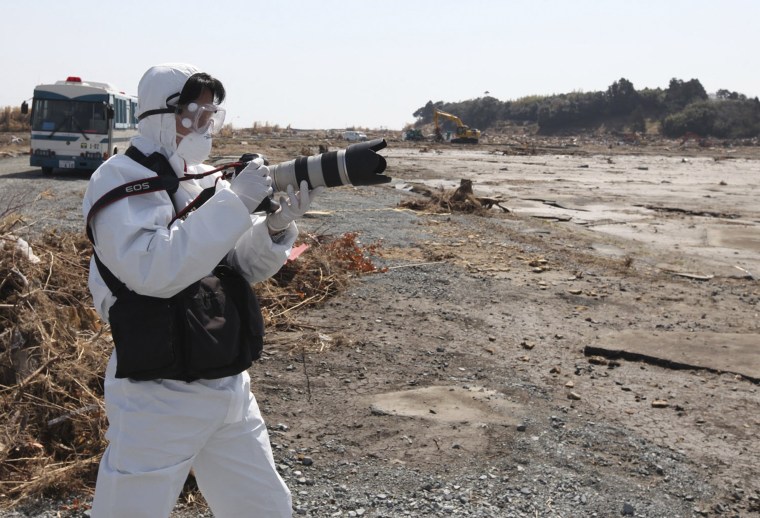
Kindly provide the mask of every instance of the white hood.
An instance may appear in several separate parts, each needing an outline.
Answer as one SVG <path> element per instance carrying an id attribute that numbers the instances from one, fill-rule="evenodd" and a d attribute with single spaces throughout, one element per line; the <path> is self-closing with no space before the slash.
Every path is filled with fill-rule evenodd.
<path id="1" fill-rule="evenodd" d="M 138 85 L 138 98 L 137 117 L 146 111 L 166 108 L 166 101 L 168 97 L 180 93 L 185 83 L 190 76 L 201 71 L 197 67 L 188 64 L 168 63 L 151 67 L 143 76 Z M 139 134 L 164 151 L 165 156 L 170 156 L 177 150 L 176 137 L 176 122 L 175 115 L 171 113 L 150 115 L 139 121 L 138 128 Z"/>

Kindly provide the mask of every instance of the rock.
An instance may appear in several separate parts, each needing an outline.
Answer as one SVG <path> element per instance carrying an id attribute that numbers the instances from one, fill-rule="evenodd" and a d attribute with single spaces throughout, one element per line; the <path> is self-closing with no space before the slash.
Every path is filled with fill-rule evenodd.
<path id="1" fill-rule="evenodd" d="M 670 405 L 669 404 L 667 400 L 664 400 L 656 399 L 652 401 L 651 406 L 654 408 L 666 408 Z"/>
<path id="2" fill-rule="evenodd" d="M 379 416 L 383 416 L 390 415 L 390 413 L 374 404 L 373 403 L 370 407 L 370 413 L 373 415 Z"/>
<path id="3" fill-rule="evenodd" d="M 567 394 L 567 398 L 573 400 L 580 400 L 581 398 L 581 396 L 575 392 L 570 392 Z"/>
<path id="4" fill-rule="evenodd" d="M 622 515 L 627 516 L 632 516 L 635 514 L 635 510 L 633 506 L 627 502 L 623 504 Z"/>

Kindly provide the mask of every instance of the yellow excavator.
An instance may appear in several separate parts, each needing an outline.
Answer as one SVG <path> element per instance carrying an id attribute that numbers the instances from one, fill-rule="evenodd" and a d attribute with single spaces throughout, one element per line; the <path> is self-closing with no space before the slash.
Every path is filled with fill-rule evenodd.
<path id="1" fill-rule="evenodd" d="M 453 143 L 465 143 L 478 144 L 481 132 L 477 129 L 473 129 L 464 124 L 460 118 L 456 116 L 434 108 L 434 115 L 435 137 L 437 141 L 447 141 Z M 440 127 L 439 118 L 448 119 L 456 124 L 456 133 L 449 138 L 445 138 Z"/>

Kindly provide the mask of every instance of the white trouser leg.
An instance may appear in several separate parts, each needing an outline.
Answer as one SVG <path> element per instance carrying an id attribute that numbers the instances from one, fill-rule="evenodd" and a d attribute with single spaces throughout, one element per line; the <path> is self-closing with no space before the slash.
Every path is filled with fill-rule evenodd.
<path id="1" fill-rule="evenodd" d="M 175 464 L 136 473 L 123 472 L 119 470 L 118 454 L 114 455 L 110 444 L 101 461 L 98 473 L 95 496 L 90 517 L 95 518 L 157 518 L 169 516 L 190 470 L 191 460 L 181 461 Z M 142 469 L 148 468 L 144 464 Z"/>
<path id="2" fill-rule="evenodd" d="M 205 380 L 189 383 L 171 380 L 140 382 L 114 378 L 115 362 L 113 357 L 106 371 L 105 388 L 105 402 L 110 425 L 106 436 L 110 443 L 101 461 L 91 517 L 96 518 L 157 518 L 168 517 L 196 457 L 208 443 L 212 445 L 211 451 L 234 458 L 242 455 L 241 451 L 261 451 L 261 429 L 266 433 L 254 399 L 252 408 L 247 403 L 251 398 L 248 373 L 218 380 Z M 248 460 L 260 470 L 274 470 L 268 443 L 269 459 L 262 455 Z M 233 500 L 239 496 L 231 492 L 240 486 L 229 485 L 225 498 Z M 242 445 L 246 433 L 259 435 L 249 435 L 247 448 Z M 211 473 L 225 471 L 211 469 Z M 247 485 L 245 493 L 251 492 Z"/>
<path id="3" fill-rule="evenodd" d="M 193 462 L 195 476 L 201 491 L 211 508 L 216 518 L 260 517 L 264 518 L 290 518 L 292 514 L 291 496 L 287 486 L 276 471 L 268 434 L 257 404 L 247 382 L 240 403 L 242 412 L 240 421 L 224 425 L 213 434 Z"/>

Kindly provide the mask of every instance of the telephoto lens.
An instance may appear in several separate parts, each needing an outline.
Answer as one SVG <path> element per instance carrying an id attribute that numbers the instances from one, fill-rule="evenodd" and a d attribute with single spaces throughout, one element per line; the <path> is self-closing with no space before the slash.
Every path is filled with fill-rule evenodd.
<path id="1" fill-rule="evenodd" d="M 391 177 L 383 174 L 387 165 L 384 157 L 376 153 L 387 146 L 385 139 L 377 139 L 370 141 L 351 145 L 346 148 L 311 156 L 303 156 L 290 161 L 271 166 L 264 156 L 256 153 L 245 153 L 239 161 L 244 164 L 261 157 L 269 167 L 273 182 L 273 189 L 278 192 L 285 192 L 288 185 L 292 185 L 294 189 L 298 189 L 302 180 L 307 180 L 310 189 L 321 186 L 332 187 L 344 185 L 372 185 L 391 182 Z M 243 169 L 243 165 L 237 168 L 237 172 Z"/>
<path id="2" fill-rule="evenodd" d="M 285 192 L 290 184 L 297 191 L 301 182 L 306 180 L 310 189 L 321 186 L 334 187 L 345 185 L 361 186 L 388 183 L 393 179 L 383 173 L 387 165 L 384 157 L 376 152 L 388 146 L 385 139 L 375 139 L 370 141 L 350 145 L 347 148 L 311 156 L 303 156 L 290 161 L 274 165 L 268 165 L 272 179 L 273 191 L 278 192 Z M 270 207 L 271 199 L 267 198 L 256 211 L 273 211 Z M 265 158 L 257 154 L 246 154 L 241 157 L 241 162 L 247 162 L 257 158 Z"/>
<path id="3" fill-rule="evenodd" d="M 385 139 L 376 139 L 351 145 L 344 149 L 323 153 L 318 155 L 302 157 L 270 167 L 274 190 L 282 192 L 286 191 L 288 185 L 292 185 L 296 191 L 302 180 L 307 180 L 310 189 L 321 186 L 332 187 L 347 185 L 353 185 L 357 186 L 387 183 L 391 181 L 391 177 L 382 174 L 386 167 L 386 158 L 376 153 L 387 146 Z"/>

